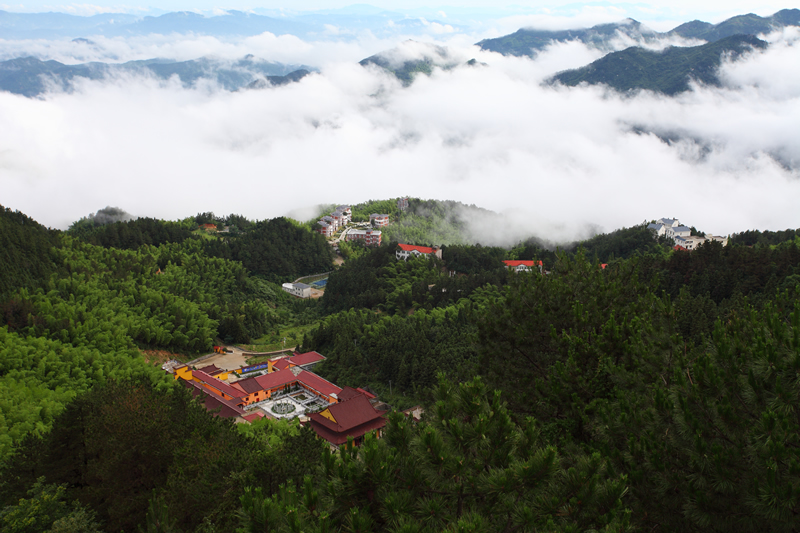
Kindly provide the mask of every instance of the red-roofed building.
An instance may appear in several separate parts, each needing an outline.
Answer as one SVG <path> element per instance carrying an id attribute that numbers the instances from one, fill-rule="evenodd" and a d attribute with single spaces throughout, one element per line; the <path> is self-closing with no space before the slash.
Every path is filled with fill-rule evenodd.
<path id="1" fill-rule="evenodd" d="M 375 395 L 361 388 L 356 388 L 344 386 L 338 396 L 340 402 L 346 401 L 354 397 L 360 395 L 365 395 L 369 401 L 376 399 Z"/>
<path id="2" fill-rule="evenodd" d="M 364 394 L 358 394 L 347 400 L 331 405 L 327 409 L 309 416 L 309 424 L 319 437 L 329 442 L 333 448 L 337 448 L 347 442 L 348 437 L 352 437 L 355 446 L 361 445 L 366 434 L 375 431 L 380 439 L 382 428 L 387 424 L 382 412 L 376 411 Z"/>
<path id="3" fill-rule="evenodd" d="M 534 268 L 538 268 L 538 269 L 541 274 L 543 267 L 543 261 L 523 260 L 504 260 L 505 267 L 516 272 L 531 272 Z"/>
<path id="4" fill-rule="evenodd" d="M 273 359 L 269 361 L 269 372 L 273 372 L 283 370 L 291 367 L 298 366 L 305 370 L 311 370 L 316 364 L 325 359 L 325 357 L 315 351 L 314 351 L 301 354 L 296 352 L 292 356 Z"/>
<path id="5" fill-rule="evenodd" d="M 271 373 L 238 381 L 231 386 L 238 389 L 243 406 L 270 399 L 275 393 L 290 387 L 299 386 L 330 403 L 338 402 L 338 394 L 342 391 L 339 387 L 308 371 L 304 371 L 301 367 L 294 366 Z"/>
<path id="6" fill-rule="evenodd" d="M 232 418 L 243 417 L 246 413 L 238 403 L 234 400 L 229 400 L 216 394 L 211 394 L 200 382 L 194 381 L 180 380 L 185 386 L 191 389 L 194 397 L 203 396 L 203 402 L 205 409 L 221 417 L 226 418 Z"/>
<path id="7" fill-rule="evenodd" d="M 396 258 L 399 260 L 408 260 L 409 257 L 431 256 L 432 254 L 442 260 L 442 250 L 438 247 L 430 247 L 402 244 L 398 244 L 398 249 L 396 252 Z"/>
<path id="8" fill-rule="evenodd" d="M 289 359 L 292 365 L 300 366 L 304 370 L 311 370 L 312 367 L 326 358 L 314 350 L 310 352 L 302 353 L 296 353 L 291 357 Z"/>
<path id="9" fill-rule="evenodd" d="M 235 400 L 241 402 L 242 397 L 245 396 L 242 391 L 230 385 L 199 370 L 195 370 L 191 372 L 192 380 L 198 383 L 206 390 L 228 400 Z"/>

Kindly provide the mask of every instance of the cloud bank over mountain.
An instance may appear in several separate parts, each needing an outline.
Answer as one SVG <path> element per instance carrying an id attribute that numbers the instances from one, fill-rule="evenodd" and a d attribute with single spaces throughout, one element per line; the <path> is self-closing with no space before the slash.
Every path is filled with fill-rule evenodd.
<path id="1" fill-rule="evenodd" d="M 231 42 L 203 37 L 110 40 L 100 43 L 100 56 L 116 46 L 119 60 L 166 56 L 186 59 L 206 55 L 235 58 L 249 52 L 269 60 L 318 66 L 321 70 L 293 84 L 273 89 L 227 92 L 209 82 L 188 89 L 178 82 L 127 76 L 101 81 L 76 80 L 74 93 L 53 92 L 36 100 L 0 92 L 0 204 L 20 210 L 47 224 L 60 228 L 108 204 L 137 215 L 177 219 L 202 211 L 233 212 L 261 219 L 320 204 L 402 196 L 459 200 L 506 214 L 507 225 L 475 224 L 476 237 L 483 243 L 508 244 L 533 234 L 555 241 L 584 236 L 587 228 L 612 229 L 663 216 L 673 216 L 714 234 L 754 229 L 800 227 L 800 139 L 795 132 L 800 121 L 800 78 L 791 66 L 800 64 L 800 35 L 795 28 L 771 35 L 772 47 L 722 67 L 723 88 L 699 87 L 673 98 L 647 93 L 623 96 L 598 87 L 547 87 L 541 82 L 558 71 L 582 66 L 598 58 L 601 53 L 576 42 L 554 45 L 533 59 L 502 56 L 479 50 L 459 35 L 443 42 L 456 67 L 418 76 L 408 88 L 380 68 L 359 66 L 356 61 L 396 44 L 369 38 L 327 44 L 267 34 Z M 42 41 L 54 59 L 64 60 L 73 52 Z M 404 58 L 421 53 L 419 44 L 408 43 L 398 54 Z"/>

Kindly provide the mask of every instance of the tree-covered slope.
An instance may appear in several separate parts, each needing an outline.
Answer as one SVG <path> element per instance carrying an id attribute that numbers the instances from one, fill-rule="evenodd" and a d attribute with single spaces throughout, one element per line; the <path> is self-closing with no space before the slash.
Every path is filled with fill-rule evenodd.
<path id="1" fill-rule="evenodd" d="M 49 230 L 22 213 L 0 206 L 0 274 L 0 299 L 19 288 L 37 286 L 56 269 L 55 259 L 51 251 L 58 242 L 57 232 Z"/>
<path id="2" fill-rule="evenodd" d="M 784 9 L 769 17 L 761 17 L 752 13 L 733 17 L 715 25 L 703 22 L 697 20 L 685 23 L 667 33 L 687 38 L 701 39 L 710 42 L 716 41 L 737 34 L 752 35 L 765 34 L 785 26 L 800 26 L 800 9 Z"/>
<path id="3" fill-rule="evenodd" d="M 609 40 L 616 37 L 618 33 L 637 40 L 649 39 L 656 36 L 656 33 L 642 26 L 637 20 L 628 19 L 619 23 L 603 24 L 588 28 L 580 28 L 564 30 L 554 30 L 522 29 L 506 36 L 479 41 L 476 45 L 485 50 L 500 53 L 504 55 L 525 56 L 533 56 L 554 42 L 564 42 L 576 40 L 601 49 L 606 48 Z"/>
<path id="4" fill-rule="evenodd" d="M 765 49 L 768 44 L 752 36 L 734 35 L 712 43 L 694 47 L 670 47 L 661 52 L 650 51 L 639 47 L 632 47 L 622 51 L 611 53 L 585 67 L 560 73 L 551 78 L 551 82 L 556 82 L 569 86 L 575 86 L 582 83 L 593 84 L 604 84 L 618 91 L 647 90 L 673 95 L 688 90 L 690 80 L 695 80 L 707 85 L 719 86 L 718 69 L 724 57 L 735 59 L 752 49 Z"/>

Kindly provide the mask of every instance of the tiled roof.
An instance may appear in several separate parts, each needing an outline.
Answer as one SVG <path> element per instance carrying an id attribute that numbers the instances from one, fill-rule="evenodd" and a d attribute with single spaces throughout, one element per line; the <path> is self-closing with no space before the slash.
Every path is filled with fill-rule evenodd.
<path id="1" fill-rule="evenodd" d="M 242 416 L 243 419 L 249 421 L 247 422 L 252 422 L 265 417 L 264 413 L 260 411 L 256 411 L 256 412 Z"/>
<path id="2" fill-rule="evenodd" d="M 204 407 L 209 411 L 213 411 L 218 410 L 218 415 L 224 418 L 230 418 L 244 415 L 245 411 L 235 403 L 235 401 L 225 399 L 204 389 L 201 385 L 196 382 L 192 381 L 181 380 L 186 387 L 191 389 L 194 398 L 202 394 L 204 397 Z"/>
<path id="3" fill-rule="evenodd" d="M 509 267 L 524 266 L 532 267 L 535 266 L 540 266 L 543 264 L 542 261 L 524 260 L 503 260 L 504 264 Z"/>
<path id="4" fill-rule="evenodd" d="M 351 399 L 357 396 L 363 394 L 356 389 L 348 386 L 343 387 L 341 392 L 337 395 L 340 401 L 343 402 Z"/>
<path id="5" fill-rule="evenodd" d="M 298 380 L 303 382 L 306 385 L 319 392 L 326 395 L 336 394 L 338 396 L 342 389 L 330 382 L 309 371 L 301 371 L 297 377 Z"/>
<path id="6" fill-rule="evenodd" d="M 283 370 L 287 368 L 291 365 L 291 359 L 286 357 L 275 360 L 273 360 L 273 367 L 279 370 Z"/>
<path id="7" fill-rule="evenodd" d="M 324 360 L 326 358 L 314 350 L 313 351 L 300 354 L 298 353 L 289 358 L 290 362 L 299 366 L 305 365 L 313 363 Z"/>
<path id="8" fill-rule="evenodd" d="M 319 419 L 328 420 L 317 414 L 312 414 L 309 423 L 311 427 L 320 437 L 337 446 L 346 443 L 348 436 L 355 438 L 362 436 L 371 431 L 384 427 L 387 422 L 385 418 L 378 418 L 368 422 L 350 430 L 340 433 L 332 430 L 318 422 Z"/>
<path id="9" fill-rule="evenodd" d="M 193 377 L 224 393 L 235 398 L 240 398 L 244 396 L 241 391 L 234 388 L 230 385 L 199 370 L 192 371 Z"/>
<path id="10" fill-rule="evenodd" d="M 341 392 L 340 388 L 324 379 L 308 371 L 303 371 L 298 368 L 287 368 L 270 374 L 260 376 L 255 378 L 260 386 L 262 390 L 268 390 L 298 381 L 299 381 L 322 394 L 326 395 L 337 394 Z M 299 370 L 297 375 L 291 370 Z"/>
<path id="11" fill-rule="evenodd" d="M 329 406 L 328 410 L 337 422 L 332 421 L 318 413 L 309 415 L 311 426 L 320 436 L 337 445 L 346 442 L 347 436 L 356 437 L 360 436 L 370 431 L 385 426 L 386 422 L 381 413 L 374 409 L 365 395 L 359 394 L 350 399 Z"/>
<path id="12" fill-rule="evenodd" d="M 288 368 L 264 375 L 255 378 L 262 390 L 267 390 L 282 386 L 292 382 L 297 381 L 297 377 Z"/>
<path id="13" fill-rule="evenodd" d="M 373 394 L 361 388 L 355 388 L 346 386 L 342 388 L 342 390 L 337 396 L 341 403 L 352 398 L 359 395 L 363 395 L 369 399 L 373 399 L 377 397 Z"/>
<path id="14" fill-rule="evenodd" d="M 326 427 L 333 431 L 341 433 L 381 417 L 381 413 L 376 410 L 369 402 L 366 396 L 359 394 L 348 400 L 333 404 L 327 408 L 336 421 L 336 423 L 317 413 L 310 415 L 311 420 L 316 420 Z"/>
<path id="15" fill-rule="evenodd" d="M 257 377 L 252 377 L 240 380 L 231 385 L 236 388 L 240 388 L 244 393 L 249 394 L 263 390 L 259 383 L 257 381 Z"/>
<path id="16" fill-rule="evenodd" d="M 433 248 L 429 247 L 412 245 L 404 244 L 397 244 L 401 249 L 405 251 L 413 251 L 415 250 L 421 253 L 426 254 L 430 254 L 434 252 Z"/>

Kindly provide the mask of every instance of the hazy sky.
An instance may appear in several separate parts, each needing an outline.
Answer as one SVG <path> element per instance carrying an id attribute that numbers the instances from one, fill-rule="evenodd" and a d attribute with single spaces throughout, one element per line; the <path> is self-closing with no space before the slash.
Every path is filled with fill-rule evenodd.
<path id="1" fill-rule="evenodd" d="M 551 74 L 590 63 L 602 54 L 577 43 L 554 45 L 534 60 L 484 52 L 473 46 L 477 35 L 447 35 L 436 41 L 448 47 L 450 59 L 460 66 L 473 57 L 486 66 L 438 70 L 405 88 L 386 72 L 360 67 L 356 61 L 378 51 L 398 46 L 400 56 L 417 57 L 428 51 L 427 44 L 377 39 L 367 33 L 346 41 L 322 38 L 315 41 L 269 34 L 232 40 L 203 36 L 153 36 L 125 39 L 96 37 L 93 52 L 98 60 L 112 55 L 120 60 L 160 57 L 192 58 L 208 54 L 235 59 L 249 53 L 278 62 L 314 64 L 321 70 L 298 83 L 268 90 L 227 92 L 209 83 L 187 89 L 175 80 L 166 82 L 138 77 L 80 82 L 73 93 L 54 91 L 36 100 L 0 92 L 0 204 L 23 211 L 43 223 L 59 228 L 110 204 L 136 215 L 177 219 L 205 211 L 242 214 L 259 219 L 300 212 L 312 214 L 317 204 L 349 203 L 407 195 L 472 203 L 507 215 L 506 227 L 474 225 L 481 241 L 508 244 L 532 234 L 555 240 L 583 235 L 588 225 L 610 230 L 669 215 L 716 235 L 746 230 L 800 228 L 800 69 L 786 67 L 800 64 L 800 31 L 795 27 L 769 36 L 770 49 L 723 67 L 724 88 L 698 87 L 673 99 L 650 93 L 625 98 L 598 87 L 556 88 L 540 85 Z M 66 61 L 73 57 L 78 45 L 69 41 L 0 41 L 0 53 L 20 55 L 25 51 Z"/>
<path id="2" fill-rule="evenodd" d="M 529 13 L 575 14 L 593 10 L 618 12 L 624 16 L 636 16 L 640 20 L 689 20 L 697 18 L 711 22 L 718 22 L 732 15 L 753 12 L 763 16 L 785 8 L 800 7 L 798 0 L 760 0 L 756 2 L 749 0 L 668 0 L 645 2 L 616 2 L 612 1 L 576 2 L 572 0 L 538 1 L 514 0 L 495 2 L 483 0 L 463 0 L 456 2 L 444 0 L 440 3 L 432 3 L 428 0 L 377 0 L 361 3 L 333 0 L 294 0 L 288 3 L 282 0 L 263 0 L 259 2 L 248 0 L 163 0 L 154 5 L 146 1 L 117 2 L 113 0 L 69 3 L 44 0 L 15 2 L 0 2 L 0 10 L 27 12 L 58 11 L 85 15 L 104 12 L 126 12 L 135 13 L 151 11 L 158 12 L 184 10 L 211 12 L 215 10 L 235 9 L 244 10 L 262 9 L 295 11 L 342 8 L 354 5 L 366 4 L 385 9 L 402 11 L 422 8 L 430 10 L 442 11 L 446 15 L 449 10 L 481 9 L 487 12 L 497 12 L 499 17 L 504 13 Z"/>

